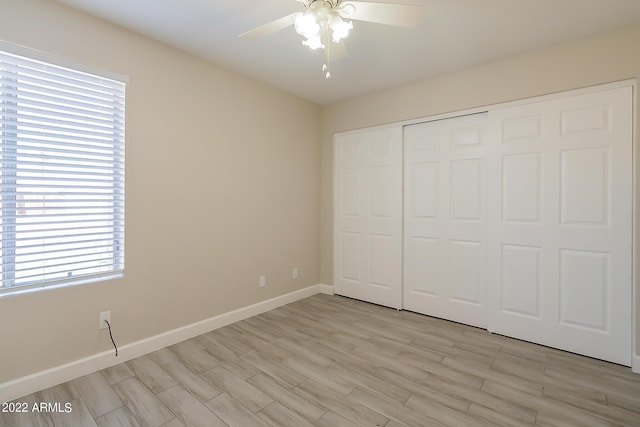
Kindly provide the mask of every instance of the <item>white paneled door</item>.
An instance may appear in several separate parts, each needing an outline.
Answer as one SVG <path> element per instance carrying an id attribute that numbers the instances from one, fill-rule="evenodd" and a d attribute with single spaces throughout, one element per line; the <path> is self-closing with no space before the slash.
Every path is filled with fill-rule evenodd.
<path id="1" fill-rule="evenodd" d="M 337 294 L 359 299 L 399 309 L 402 307 L 402 127 L 372 130 L 337 135 L 334 140 L 334 286 Z"/>
<path id="2" fill-rule="evenodd" d="M 631 363 L 632 256 L 632 87 L 625 87 L 495 110 L 489 113 L 490 162 L 489 167 L 489 267 L 488 284 L 489 306 L 488 329 L 495 332 L 627 365 Z"/>
<path id="3" fill-rule="evenodd" d="M 410 125 L 404 128 L 404 254 L 403 307 L 409 310 L 485 328 L 487 324 L 486 299 L 486 239 L 487 229 L 486 206 L 486 143 L 485 139 L 486 113 Z"/>
<path id="4" fill-rule="evenodd" d="M 334 285 L 337 294 L 485 328 L 493 332 L 629 366 L 632 358 L 633 159 L 633 87 L 607 86 L 598 91 L 575 93 L 490 108 L 489 112 L 409 125 L 337 134 L 334 139 Z"/>

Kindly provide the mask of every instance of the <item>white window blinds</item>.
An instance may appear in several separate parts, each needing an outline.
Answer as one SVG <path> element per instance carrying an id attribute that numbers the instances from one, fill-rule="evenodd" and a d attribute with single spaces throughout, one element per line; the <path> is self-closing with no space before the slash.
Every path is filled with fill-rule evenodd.
<path id="1" fill-rule="evenodd" d="M 2 278 L 0 293 L 11 290 L 71 283 L 121 275 L 124 267 L 124 83 L 0 51 L 0 273 Z"/>

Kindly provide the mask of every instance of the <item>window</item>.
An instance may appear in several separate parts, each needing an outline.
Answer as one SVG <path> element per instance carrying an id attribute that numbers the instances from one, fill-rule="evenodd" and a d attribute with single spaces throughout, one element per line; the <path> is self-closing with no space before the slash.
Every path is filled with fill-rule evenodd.
<path id="1" fill-rule="evenodd" d="M 0 271 L 1 277 L 0 294 L 20 290 L 53 285 L 62 285 L 122 276 L 124 269 L 124 83 L 28 58 L 0 50 Z"/>

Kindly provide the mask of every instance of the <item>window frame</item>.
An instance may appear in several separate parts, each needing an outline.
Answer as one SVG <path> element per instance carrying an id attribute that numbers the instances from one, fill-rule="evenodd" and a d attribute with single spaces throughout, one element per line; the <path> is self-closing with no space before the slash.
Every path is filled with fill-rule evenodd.
<path id="1" fill-rule="evenodd" d="M 0 297 L 45 289 L 57 288 L 120 278 L 124 277 L 125 257 L 124 237 L 125 221 L 125 163 L 126 85 L 129 79 L 121 75 L 100 70 L 39 51 L 11 44 L 0 40 L 0 53 L 18 56 L 56 69 L 66 69 L 77 76 L 87 75 L 87 79 L 99 79 L 115 86 L 111 96 L 118 90 L 122 92 L 120 112 L 109 123 L 114 123 L 114 128 L 121 129 L 121 135 L 113 138 L 113 162 L 110 172 L 112 177 L 103 203 L 112 203 L 112 219 L 109 225 L 101 228 L 110 230 L 102 234 L 113 234 L 110 246 L 113 260 L 107 271 L 81 274 L 75 277 L 67 271 L 65 278 L 46 278 L 50 273 L 44 273 L 31 283 L 5 285 L 7 280 L 11 281 L 16 271 L 15 249 L 10 248 L 17 243 L 15 223 L 21 210 L 17 189 L 19 160 L 16 162 L 17 150 L 20 143 L 18 128 L 19 108 L 13 112 L 16 116 L 16 133 L 14 138 L 6 138 L 6 129 L 12 130 L 11 125 L 6 125 L 8 115 L 6 105 L 11 106 L 11 101 L 0 103 L 0 118 L 6 123 L 1 127 L 0 154 L 0 194 L 4 195 L 5 190 L 15 188 L 9 199 L 0 200 L 0 239 L 3 243 L 0 247 L 0 266 L 14 265 L 8 272 L 4 267 L 0 271 Z M 0 91 L 7 99 L 8 85 L 2 86 L 8 80 L 0 78 Z M 64 258 L 72 259 L 68 252 L 79 251 L 79 247 L 60 250 Z M 45 175 L 51 175 L 53 168 L 47 169 L 43 168 L 42 181 L 45 182 Z M 83 113 L 90 116 L 89 120 L 96 119 L 87 108 Z M 43 226 L 42 231 L 43 236 L 53 229 Z M 47 117 L 37 124 L 50 123 L 52 119 Z M 74 227 L 79 220 L 70 219 L 69 224 Z M 56 257 L 48 255 L 41 260 L 50 261 Z M 48 149 L 58 143 L 42 144 Z M 46 141 L 51 135 L 44 134 L 41 141 Z M 77 203 L 73 206 L 88 207 L 90 203 L 85 206 Z M 107 211 L 106 207 L 93 209 Z M 46 187 L 48 183 L 43 183 L 42 188 Z M 95 258 L 93 262 L 97 263 L 99 258 Z M 85 255 L 77 255 L 78 259 Z M 93 176 L 88 174 L 88 180 Z M 73 172 L 59 172 L 71 174 Z M 64 171 L 63 166 L 58 167 Z M 43 223 L 51 220 L 45 219 Z M 114 129 L 113 135 L 117 133 Z"/>

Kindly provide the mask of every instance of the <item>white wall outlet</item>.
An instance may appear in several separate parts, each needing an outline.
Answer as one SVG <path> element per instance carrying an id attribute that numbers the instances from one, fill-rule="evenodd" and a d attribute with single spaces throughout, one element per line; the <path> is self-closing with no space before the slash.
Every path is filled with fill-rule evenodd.
<path id="1" fill-rule="evenodd" d="M 295 266 L 292 270 L 292 278 L 294 279 L 298 279 L 299 275 L 299 269 L 296 267 Z"/>
<path id="2" fill-rule="evenodd" d="M 99 329 L 103 329 L 108 328 L 107 321 L 110 325 L 111 323 L 111 311 L 107 311 L 105 312 L 101 312 L 99 316 Z"/>
<path id="3" fill-rule="evenodd" d="M 265 287 L 266 285 L 266 277 L 265 275 L 261 275 L 259 278 L 259 287 Z"/>

